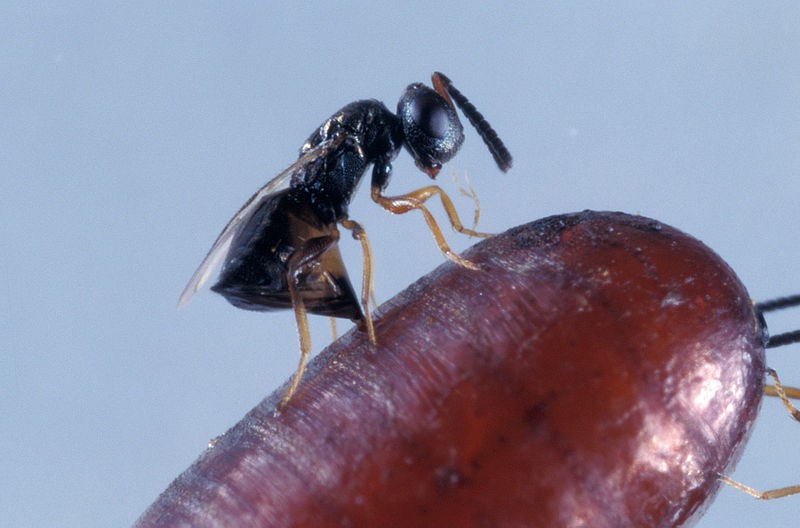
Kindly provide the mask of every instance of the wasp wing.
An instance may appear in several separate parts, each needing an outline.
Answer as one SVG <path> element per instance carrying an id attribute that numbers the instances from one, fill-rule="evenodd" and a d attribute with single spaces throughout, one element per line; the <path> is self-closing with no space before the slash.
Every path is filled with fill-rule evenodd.
<path id="1" fill-rule="evenodd" d="M 281 189 L 290 182 L 291 177 L 299 172 L 308 164 L 326 155 L 340 145 L 346 139 L 343 134 L 312 148 L 304 153 L 292 164 L 262 187 L 246 202 L 224 227 L 204 259 L 194 273 L 181 294 L 178 301 L 179 308 L 185 305 L 196 291 L 204 285 L 225 257 L 238 228 L 259 208 L 264 199 Z"/>

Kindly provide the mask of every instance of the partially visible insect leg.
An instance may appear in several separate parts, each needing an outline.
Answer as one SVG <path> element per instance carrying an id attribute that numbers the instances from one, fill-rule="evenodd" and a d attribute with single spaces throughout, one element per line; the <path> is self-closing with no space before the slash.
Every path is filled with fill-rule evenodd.
<path id="1" fill-rule="evenodd" d="M 308 241 L 294 252 L 288 261 L 287 280 L 290 297 L 297 324 L 300 347 L 300 358 L 297 369 L 293 377 L 289 388 L 279 404 L 278 409 L 284 408 L 291 398 L 299 385 L 311 348 L 311 341 L 305 304 L 303 299 L 297 288 L 303 268 L 309 264 L 314 262 L 339 239 L 338 231 L 334 229 L 331 236 L 314 238 Z"/>
<path id="2" fill-rule="evenodd" d="M 800 494 L 800 485 L 789 486 L 761 492 L 727 477 L 723 475 L 719 475 L 718 478 L 723 482 L 741 491 L 761 500 L 766 500 L 775 499 L 797 494 Z"/>
<path id="3" fill-rule="evenodd" d="M 780 398 L 786 408 L 795 420 L 800 421 L 800 409 L 798 409 L 790 402 L 789 398 L 796 398 L 800 397 L 800 390 L 790 387 L 783 387 L 780 382 L 777 373 L 774 369 L 768 368 L 766 370 L 767 374 L 773 378 L 774 385 L 765 387 L 765 394 L 772 396 L 776 396 Z"/>
<path id="4" fill-rule="evenodd" d="M 790 398 L 800 399 L 800 390 L 792 387 L 784 387 L 780 381 L 776 371 L 768 367 L 765 372 L 774 380 L 774 385 L 767 385 L 765 388 L 765 394 L 780 398 L 782 402 L 794 419 L 800 421 L 800 409 L 798 409 L 790 402 Z M 758 499 L 763 500 L 775 499 L 797 494 L 800 494 L 800 485 L 796 485 L 779 488 L 761 492 L 723 475 L 719 475 L 719 479 L 723 482 Z"/>
<path id="5" fill-rule="evenodd" d="M 284 408 L 291 398 L 298 386 L 304 370 L 311 347 L 311 342 L 307 316 L 304 303 L 301 297 L 296 290 L 293 278 L 289 282 L 289 290 L 298 330 L 300 346 L 300 360 L 296 371 L 293 377 L 289 388 L 284 396 L 281 400 L 278 407 L 280 409 Z"/>
<path id="6" fill-rule="evenodd" d="M 433 196 L 438 195 L 444 208 L 453 229 L 459 233 L 474 237 L 487 238 L 494 234 L 481 232 L 464 227 L 459 217 L 455 207 L 449 196 L 439 186 L 431 185 L 415 190 L 403 195 L 395 197 L 382 197 L 389 200 L 404 199 L 413 199 L 420 203 L 423 203 Z"/>
<path id="7" fill-rule="evenodd" d="M 337 327 L 336 320 L 334 317 L 329 317 L 330 326 L 332 338 L 332 341 L 335 341 L 338 337 Z"/>
<path id="8" fill-rule="evenodd" d="M 472 200 L 474 207 L 473 224 L 471 228 L 473 230 L 477 227 L 480 217 L 481 208 L 479 199 L 473 187 L 472 188 L 467 172 L 464 173 L 464 186 L 458 179 L 454 168 L 451 175 L 452 180 L 459 190 L 459 194 Z"/>
<path id="9" fill-rule="evenodd" d="M 369 306 L 370 300 L 374 301 L 373 262 L 371 248 L 365 231 L 361 225 L 352 220 L 345 219 L 340 221 L 341 226 L 352 231 L 352 236 L 361 243 L 363 258 L 362 285 L 362 294 L 361 299 L 365 317 L 369 339 L 372 344 L 376 344 L 376 340 L 373 322 Z"/>
<path id="10" fill-rule="evenodd" d="M 800 400 L 800 388 L 782 385 L 781 387 L 784 393 L 788 399 Z M 768 396 L 775 397 L 780 397 L 779 392 L 775 385 L 766 384 L 764 390 L 764 394 Z"/>
<path id="11" fill-rule="evenodd" d="M 428 199 L 435 194 L 439 195 L 452 226 L 457 232 L 473 236 L 488 237 L 493 235 L 478 232 L 464 228 L 450 199 L 438 186 L 428 186 L 400 196 L 389 197 L 382 195 L 380 187 L 373 185 L 371 192 L 372 199 L 387 211 L 396 214 L 403 214 L 416 208 L 421 211 L 440 250 L 447 257 L 458 265 L 475 270 L 479 269 L 477 265 L 460 257 L 451 250 L 433 216 L 423 204 Z"/>

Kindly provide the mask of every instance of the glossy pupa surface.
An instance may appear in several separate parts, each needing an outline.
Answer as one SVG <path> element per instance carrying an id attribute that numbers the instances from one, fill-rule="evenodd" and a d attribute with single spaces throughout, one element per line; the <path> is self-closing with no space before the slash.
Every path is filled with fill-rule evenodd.
<path id="1" fill-rule="evenodd" d="M 760 402 L 764 383 L 763 331 L 746 290 L 731 269 L 708 247 L 686 234 L 651 219 L 617 213 L 584 212 L 538 220 L 479 243 L 463 255 L 480 266 L 480 273 L 446 263 L 380 308 L 376 314 L 377 347 L 371 347 L 362 332 L 350 332 L 320 354 L 311 365 L 289 406 L 275 416 L 281 389 L 262 402 L 189 468 L 139 520 L 139 527 L 182 522 L 195 526 L 236 525 L 296 526 L 683 526 L 697 520 L 719 488 L 718 474 L 730 472 L 748 436 Z"/>

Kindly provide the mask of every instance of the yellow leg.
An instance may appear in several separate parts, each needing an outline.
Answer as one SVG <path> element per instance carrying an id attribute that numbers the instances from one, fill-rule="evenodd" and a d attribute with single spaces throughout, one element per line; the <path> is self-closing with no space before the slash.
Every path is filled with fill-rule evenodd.
<path id="1" fill-rule="evenodd" d="M 403 195 L 391 197 L 383 196 L 379 187 L 373 186 L 371 192 L 372 199 L 387 211 L 396 214 L 402 214 L 415 209 L 420 210 L 440 250 L 448 258 L 457 264 L 467 268 L 475 270 L 479 269 L 477 265 L 460 257 L 451 250 L 444 237 L 435 219 L 423 203 L 434 195 L 439 195 L 452 227 L 457 232 L 471 236 L 488 237 L 493 235 L 470 230 L 464 227 L 460 220 L 452 202 L 445 192 L 437 186 L 428 186 Z"/>
<path id="2" fill-rule="evenodd" d="M 787 398 L 796 400 L 800 399 L 800 388 L 785 386 L 781 386 Z M 773 385 L 765 385 L 764 394 L 772 397 L 779 397 L 778 389 Z"/>
<path id="3" fill-rule="evenodd" d="M 723 482 L 741 491 L 761 500 L 766 500 L 775 499 L 797 494 L 800 494 L 800 485 L 784 487 L 761 492 L 740 483 L 723 475 L 719 475 L 719 479 Z"/>
<path id="4" fill-rule="evenodd" d="M 329 317 L 330 326 L 332 338 L 331 340 L 334 341 L 338 338 L 338 336 L 336 320 L 334 317 Z"/>
<path id="5" fill-rule="evenodd" d="M 481 208 L 479 199 L 473 187 L 472 188 L 467 172 L 464 173 L 464 186 L 458 181 L 455 169 L 453 169 L 451 177 L 455 185 L 458 187 L 460 195 L 470 199 L 473 203 L 474 207 L 473 224 L 471 228 L 473 230 L 477 227 L 480 217 Z"/>
<path id="6" fill-rule="evenodd" d="M 800 391 L 796 388 L 782 386 L 778 377 L 777 372 L 773 369 L 767 367 L 766 371 L 769 376 L 773 378 L 774 384 L 765 386 L 765 394 L 780 398 L 784 405 L 790 413 L 796 420 L 800 421 L 800 410 L 793 406 L 788 398 L 800 398 Z M 796 485 L 779 488 L 761 492 L 723 475 L 719 475 L 719 479 L 723 482 L 741 491 L 761 500 L 767 500 L 785 497 L 791 495 L 800 494 L 800 485 Z"/>
<path id="7" fill-rule="evenodd" d="M 339 221 L 341 225 L 352 232 L 353 237 L 361 243 L 363 258 L 362 287 L 362 294 L 361 299 L 366 321 L 368 335 L 370 343 L 376 345 L 376 340 L 373 322 L 369 306 L 370 299 L 374 303 L 373 261 L 372 257 L 371 248 L 366 233 L 361 225 L 352 220 L 347 219 Z"/>
<path id="8" fill-rule="evenodd" d="M 295 275 L 293 272 L 288 280 L 290 296 L 298 330 L 300 347 L 300 358 L 299 363 L 288 390 L 279 403 L 278 409 L 282 410 L 290 400 L 297 388 L 305 368 L 306 363 L 311 349 L 311 341 L 307 316 L 303 299 L 298 293 L 295 286 Z"/>
<path id="9" fill-rule="evenodd" d="M 765 387 L 765 394 L 772 395 L 779 397 L 793 418 L 800 421 L 800 411 L 791 403 L 787 394 L 787 390 L 791 395 L 791 397 L 796 398 L 800 393 L 797 389 L 790 387 L 784 388 L 781 384 L 776 371 L 770 368 L 767 368 L 767 374 L 773 378 L 774 386 L 769 386 Z"/>
<path id="10" fill-rule="evenodd" d="M 300 350 L 300 358 L 298 366 L 287 391 L 277 407 L 279 411 L 285 407 L 297 389 L 303 374 L 311 348 L 311 341 L 305 304 L 301 294 L 297 289 L 303 268 L 316 262 L 318 258 L 334 244 L 338 241 L 339 236 L 338 231 L 334 228 L 329 236 L 316 238 L 309 240 L 292 254 L 287 264 L 288 288 L 298 330 Z"/>

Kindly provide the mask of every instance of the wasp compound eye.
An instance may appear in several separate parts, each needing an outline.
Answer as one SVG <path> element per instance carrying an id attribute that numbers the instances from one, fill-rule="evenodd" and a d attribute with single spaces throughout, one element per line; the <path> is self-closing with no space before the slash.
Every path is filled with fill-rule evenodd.
<path id="1" fill-rule="evenodd" d="M 401 120 L 406 140 L 406 146 L 419 168 L 434 178 L 443 164 L 450 160 L 457 152 L 463 142 L 463 128 L 455 110 L 446 100 L 432 89 L 420 83 L 416 83 L 409 86 L 399 101 L 397 113 Z"/>
<path id="2" fill-rule="evenodd" d="M 452 120 L 452 113 L 447 113 L 447 106 L 442 106 L 441 101 L 442 97 L 435 97 L 439 94 L 424 93 L 420 93 L 419 96 L 412 100 L 410 104 L 411 116 L 414 122 L 423 133 L 433 138 L 440 139 L 444 139 L 450 127 Z"/>

